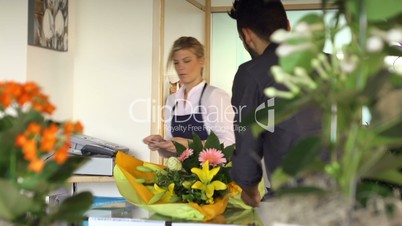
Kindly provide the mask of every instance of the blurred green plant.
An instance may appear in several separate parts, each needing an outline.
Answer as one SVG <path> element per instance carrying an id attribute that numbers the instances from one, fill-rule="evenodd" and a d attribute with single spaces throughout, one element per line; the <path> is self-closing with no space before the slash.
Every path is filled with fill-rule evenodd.
<path id="1" fill-rule="evenodd" d="M 382 182 L 402 187 L 402 156 L 389 151 L 402 147 L 402 110 L 401 106 L 402 90 L 402 73 L 385 63 L 385 57 L 390 56 L 400 57 L 402 53 L 402 4 L 397 0 L 342 0 L 332 1 L 322 0 L 323 13 L 310 13 L 299 20 L 292 31 L 279 30 L 272 35 L 272 40 L 280 44 L 276 52 L 280 57 L 280 64 L 271 68 L 276 81 L 287 86 L 288 92 L 267 87 L 265 94 L 282 100 L 275 103 L 275 124 L 285 120 L 303 107 L 314 105 L 319 107 L 323 113 L 323 131 L 321 136 L 307 137 L 294 147 L 285 158 L 281 167 L 274 172 L 271 181 L 271 186 L 276 190 L 284 192 L 283 185 L 290 181 L 309 177 L 316 174 L 327 175 L 335 186 L 323 189 L 303 184 L 286 192 L 324 191 L 335 189 L 342 192 L 348 199 L 352 208 L 358 200 L 363 205 L 368 198 L 377 195 L 392 195 L 392 190 L 384 190 Z M 338 48 L 335 44 L 335 36 L 346 29 L 350 31 L 352 37 L 350 42 Z M 323 22 L 329 6 L 335 6 L 337 12 L 330 23 Z M 330 40 L 334 51 L 330 54 L 323 54 L 323 50 L 326 39 Z M 362 108 L 367 108 L 371 115 L 371 122 L 362 122 Z M 264 130 L 256 123 L 252 123 L 251 128 L 256 136 Z M 266 111 L 256 115 L 256 121 L 264 123 L 266 115 Z M 329 152 L 329 161 L 322 160 L 323 149 Z M 347 23 L 340 23 L 343 18 Z"/>
<path id="2" fill-rule="evenodd" d="M 1 189 L 0 198 L 0 223 L 5 222 L 11 225 L 45 226 L 58 222 L 77 223 L 82 222 L 85 211 L 89 209 L 92 203 L 92 194 L 88 192 L 83 192 L 67 198 L 59 205 L 52 204 L 46 201 L 47 196 L 66 185 L 68 179 L 78 167 L 85 163 L 88 158 L 77 156 L 69 156 L 68 151 L 70 144 L 70 136 L 83 130 L 82 125 L 78 122 L 67 121 L 58 123 L 52 122 L 46 118 L 54 111 L 54 107 L 36 84 L 31 82 L 21 83 L 8 81 L 0 83 L 0 185 Z"/>

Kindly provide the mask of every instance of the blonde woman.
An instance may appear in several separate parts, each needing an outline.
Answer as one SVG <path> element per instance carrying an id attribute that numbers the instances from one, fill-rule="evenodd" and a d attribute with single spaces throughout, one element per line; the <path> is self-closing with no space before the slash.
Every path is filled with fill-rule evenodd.
<path id="1" fill-rule="evenodd" d="M 204 56 L 204 47 L 198 40 L 192 37 L 180 37 L 174 43 L 170 52 L 168 60 L 168 66 L 173 64 L 180 81 L 181 86 L 178 91 L 167 98 L 166 104 L 164 109 L 166 134 L 164 138 L 160 135 L 149 135 L 143 139 L 144 143 L 148 145 L 149 149 L 154 151 L 158 151 L 161 156 L 166 157 L 174 156 L 176 152 L 175 147 L 171 141 L 175 141 L 187 146 L 189 140 L 193 138 L 193 132 L 197 134 L 202 140 L 206 140 L 211 131 L 215 133 L 221 142 L 226 146 L 234 143 L 234 139 L 233 122 L 234 114 L 229 95 L 221 89 L 207 84 L 203 78 Z"/>

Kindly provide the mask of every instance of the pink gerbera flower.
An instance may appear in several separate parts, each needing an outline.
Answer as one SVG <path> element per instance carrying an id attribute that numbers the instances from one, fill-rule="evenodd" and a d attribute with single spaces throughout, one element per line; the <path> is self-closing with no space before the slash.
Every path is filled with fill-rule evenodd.
<path id="1" fill-rule="evenodd" d="M 199 156 L 199 160 L 201 163 L 202 166 L 208 159 L 210 165 L 214 167 L 220 164 L 223 164 L 227 162 L 227 160 L 225 159 L 223 154 L 222 151 L 218 150 L 214 148 L 209 148 L 211 149 L 206 149 L 201 152 Z"/>
<path id="2" fill-rule="evenodd" d="M 193 153 L 193 149 L 186 149 L 178 158 L 179 160 L 183 162 L 184 160 L 190 157 Z"/>

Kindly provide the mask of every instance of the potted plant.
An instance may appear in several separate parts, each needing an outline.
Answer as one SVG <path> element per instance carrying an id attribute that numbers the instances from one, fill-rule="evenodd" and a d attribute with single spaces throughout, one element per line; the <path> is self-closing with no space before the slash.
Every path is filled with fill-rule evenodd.
<path id="1" fill-rule="evenodd" d="M 0 82 L 0 185 L 1 189 L 0 198 L 0 225 L 14 225 L 45 226 L 63 222 L 72 223 L 82 222 L 85 211 L 89 209 L 92 203 L 92 196 L 90 192 L 83 192 L 64 199 L 60 205 L 53 205 L 46 201 L 47 196 L 65 185 L 69 177 L 73 175 L 74 171 L 89 159 L 83 156 L 69 156 L 70 138 L 72 134 L 81 133 L 83 128 L 80 122 L 66 121 L 54 123 L 49 118 L 55 108 L 37 84 L 32 82 L 20 83 L 9 81 Z"/>
<path id="2" fill-rule="evenodd" d="M 389 56 L 401 57 L 402 53 L 402 5 L 396 0 L 373 1 L 365 0 L 344 0 L 332 1 L 322 0 L 323 14 L 309 14 L 301 18 L 291 32 L 280 30 L 272 34 L 272 41 L 280 43 L 277 53 L 280 57 L 280 64 L 271 68 L 276 81 L 288 87 L 288 91 L 283 91 L 268 87 L 265 91 L 268 96 L 282 99 L 275 107 L 276 123 L 281 122 L 305 106 L 312 105 L 319 107 L 323 113 L 323 130 L 321 136 L 307 137 L 294 147 L 285 158 L 281 167 L 274 172 L 270 184 L 279 194 L 290 193 L 304 195 L 296 197 L 306 198 L 305 192 L 325 194 L 316 200 L 315 204 L 322 209 L 325 201 L 327 205 L 335 204 L 330 208 L 329 214 L 338 218 L 338 224 L 347 225 L 363 224 L 357 216 L 359 211 L 374 208 L 373 212 L 364 216 L 374 218 L 379 209 L 372 204 L 379 196 L 383 202 L 388 197 L 392 197 L 393 205 L 384 204 L 384 216 L 390 226 L 402 216 L 400 196 L 395 197 L 394 193 L 402 186 L 402 112 L 401 108 L 402 88 L 402 73 L 385 63 L 384 59 Z M 344 29 L 349 29 L 352 38 L 350 42 L 329 54 L 322 53 L 326 37 L 334 44 L 336 35 Z M 325 23 L 324 19 L 329 5 L 335 6 L 338 10 L 331 23 Z M 368 109 L 371 115 L 371 122 L 362 122 L 362 109 Z M 255 134 L 259 134 L 263 129 L 255 123 L 251 125 Z M 341 200 L 341 214 L 337 215 L 335 200 Z M 296 186 L 283 189 L 284 184 L 290 185 L 292 181 L 303 181 Z M 301 207 L 298 215 L 307 215 L 308 208 Z M 328 158 L 322 159 L 323 150 L 327 150 Z M 345 18 L 346 24 L 339 23 L 341 18 Z M 290 215 L 290 209 L 285 209 L 284 214 Z M 267 119 L 262 117 L 256 118 L 260 122 Z M 314 215 L 316 220 L 326 217 Z M 293 219 L 293 223 L 307 223 Z M 315 208 L 316 213 L 324 214 Z M 312 200 L 300 202 L 305 204 Z M 289 201 L 294 206 L 295 202 Z"/>

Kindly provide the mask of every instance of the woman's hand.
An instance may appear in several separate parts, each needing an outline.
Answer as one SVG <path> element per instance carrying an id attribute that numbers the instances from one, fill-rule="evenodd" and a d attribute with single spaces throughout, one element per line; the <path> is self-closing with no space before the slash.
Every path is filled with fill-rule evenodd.
<path id="1" fill-rule="evenodd" d="M 172 142 L 171 141 L 167 141 L 162 138 L 162 136 L 158 135 L 152 135 L 145 137 L 143 140 L 144 143 L 148 145 L 148 148 L 152 151 L 158 151 L 159 155 L 165 158 L 167 158 L 175 155 L 176 153 L 176 149 Z"/>
<path id="2" fill-rule="evenodd" d="M 179 137 L 174 137 L 170 140 L 173 141 L 177 142 L 181 144 L 187 148 L 188 148 L 188 141 L 192 141 L 190 140 L 185 138 Z"/>
<path id="3" fill-rule="evenodd" d="M 162 136 L 158 135 L 150 135 L 146 137 L 143 140 L 144 143 L 147 144 L 149 149 L 153 151 L 157 150 L 158 146 L 157 144 L 161 142 L 165 142 L 165 141 Z"/>
<path id="4" fill-rule="evenodd" d="M 163 141 L 165 142 L 160 142 L 156 144 L 157 150 L 160 156 L 165 157 L 163 158 L 168 158 L 176 155 L 176 149 L 173 143 L 174 142 L 168 141 Z"/>

